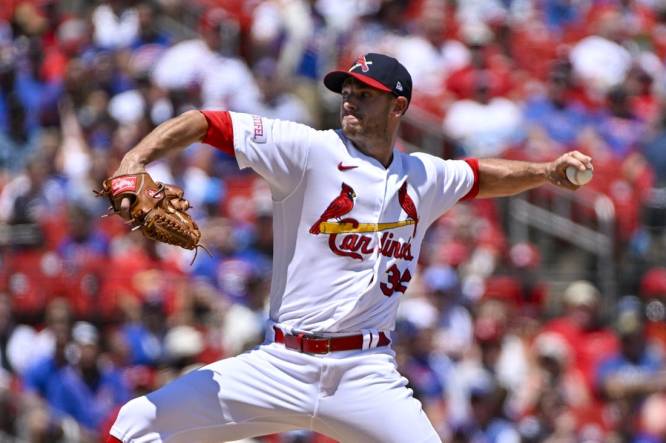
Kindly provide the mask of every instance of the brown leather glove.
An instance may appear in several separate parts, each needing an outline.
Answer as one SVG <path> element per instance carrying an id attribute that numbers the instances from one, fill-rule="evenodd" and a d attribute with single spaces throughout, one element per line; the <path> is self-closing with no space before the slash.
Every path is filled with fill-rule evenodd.
<path id="1" fill-rule="evenodd" d="M 174 245 L 187 249 L 194 249 L 200 246 L 201 233 L 197 225 L 186 211 L 190 208 L 188 201 L 183 198 L 184 191 L 176 186 L 156 182 L 146 173 L 140 173 L 116 176 L 106 179 L 102 184 L 102 190 L 94 192 L 99 196 L 108 198 L 111 204 L 110 210 L 114 213 L 119 213 L 122 200 L 127 197 L 130 201 L 129 216 L 134 230 L 139 229 L 147 238 Z"/>

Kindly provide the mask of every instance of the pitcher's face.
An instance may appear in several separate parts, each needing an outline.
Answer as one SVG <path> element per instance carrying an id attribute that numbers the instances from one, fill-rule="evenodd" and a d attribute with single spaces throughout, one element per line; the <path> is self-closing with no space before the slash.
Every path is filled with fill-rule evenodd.
<path id="1" fill-rule="evenodd" d="M 342 98 L 340 112 L 341 127 L 346 136 L 353 141 L 362 141 L 382 137 L 388 130 L 388 124 L 392 107 L 392 103 L 396 98 L 392 94 L 375 89 L 351 78 L 345 81 L 341 91 Z"/>

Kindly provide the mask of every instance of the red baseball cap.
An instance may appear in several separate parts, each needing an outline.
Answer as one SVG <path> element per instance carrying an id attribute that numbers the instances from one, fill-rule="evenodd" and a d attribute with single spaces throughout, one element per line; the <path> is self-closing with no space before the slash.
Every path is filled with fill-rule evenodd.
<path id="1" fill-rule="evenodd" d="M 346 71 L 333 71 L 327 74 L 324 78 L 324 83 L 327 88 L 333 92 L 340 93 L 345 80 L 352 77 L 363 83 L 376 89 L 394 94 L 396 96 L 404 96 L 410 102 L 412 91 L 412 80 L 410 75 L 406 68 L 396 59 L 386 55 L 375 53 L 368 53 L 357 58 L 353 65 Z"/>

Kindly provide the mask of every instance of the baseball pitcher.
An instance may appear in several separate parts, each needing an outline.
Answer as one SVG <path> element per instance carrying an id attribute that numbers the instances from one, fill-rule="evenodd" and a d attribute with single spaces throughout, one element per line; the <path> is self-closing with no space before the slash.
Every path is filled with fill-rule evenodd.
<path id="1" fill-rule="evenodd" d="M 299 124 L 226 111 L 189 111 L 160 125 L 125 155 L 116 173 L 104 184 L 114 211 L 136 222 L 137 226 L 160 241 L 169 241 L 171 229 L 181 234 L 174 243 L 191 249 L 199 243 L 198 231 L 186 214 L 187 204 L 182 194 L 158 183 L 144 193 L 137 187 L 145 181 L 145 165 L 169 152 L 203 141 L 234 156 L 241 168 L 252 168 L 269 183 L 273 196 L 275 243 L 268 332 L 264 343 L 252 351 L 205 366 L 123 406 L 111 430 L 109 441 L 129 443 L 214 443 L 298 429 L 310 429 L 345 443 L 413 443 L 441 441 L 397 368 L 390 344 L 398 304 L 415 273 L 422 240 L 428 226 L 460 200 L 512 195 L 549 182 L 568 189 L 578 187 L 566 179 L 565 168 L 591 169 L 591 158 L 575 151 L 544 164 L 493 159 L 444 160 L 424 153 L 404 154 L 395 148 L 399 124 L 410 103 L 412 84 L 410 74 L 396 59 L 372 52 L 358 58 L 348 71 L 331 72 L 323 79 L 327 88 L 341 95 L 339 130 L 321 131 Z M 151 217 L 144 201 L 137 210 L 141 194 L 162 202 L 160 216 Z"/>

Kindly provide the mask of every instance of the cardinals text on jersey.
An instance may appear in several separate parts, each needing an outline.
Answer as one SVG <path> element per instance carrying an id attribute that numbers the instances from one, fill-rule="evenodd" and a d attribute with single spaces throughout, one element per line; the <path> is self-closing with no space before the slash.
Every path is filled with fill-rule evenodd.
<path id="1" fill-rule="evenodd" d="M 372 254 L 378 245 L 380 255 L 411 261 L 414 257 L 411 251 L 411 240 L 415 235 L 418 222 L 418 214 L 414 203 L 407 191 L 407 181 L 405 181 L 399 190 L 398 196 L 400 205 L 407 215 L 407 219 L 393 222 L 375 223 L 362 223 L 351 217 L 341 218 L 352 211 L 357 194 L 350 186 L 343 182 L 340 193 L 327 207 L 319 218 L 312 226 L 308 232 L 317 236 L 321 233 L 329 234 L 329 247 L 334 254 L 354 259 L 363 260 L 364 255 Z M 373 244 L 374 237 L 366 234 L 381 231 L 387 231 L 405 226 L 410 224 L 414 226 L 412 235 L 407 242 L 393 240 L 394 234 L 390 232 L 384 232 L 378 244 Z M 330 219 L 336 219 L 336 222 L 329 222 Z M 343 233 L 342 239 L 337 238 Z"/>

